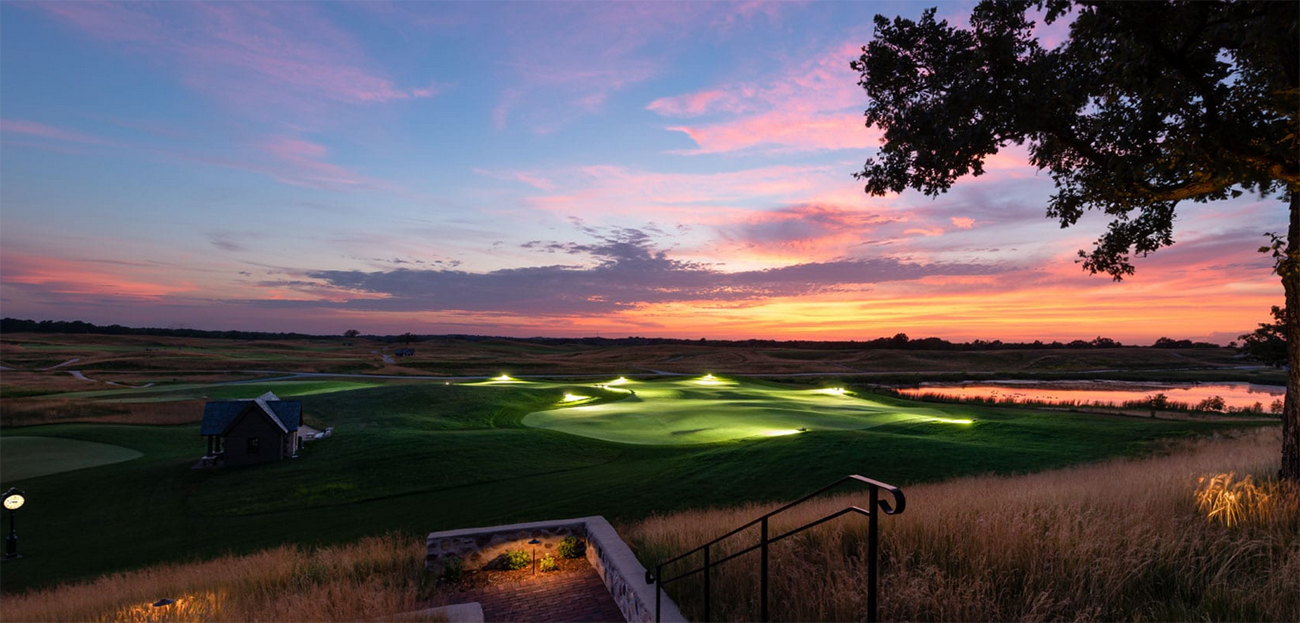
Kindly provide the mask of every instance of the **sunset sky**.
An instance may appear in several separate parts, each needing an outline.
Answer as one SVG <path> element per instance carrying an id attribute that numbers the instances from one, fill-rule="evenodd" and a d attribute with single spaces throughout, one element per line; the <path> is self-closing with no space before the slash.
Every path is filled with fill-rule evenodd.
<path id="1" fill-rule="evenodd" d="M 1258 247 L 1287 221 L 1282 202 L 1248 195 L 1232 202 L 1180 205 L 1175 245 L 1138 262 L 1137 276 L 1119 283 L 1083 272 L 1074 257 L 1105 229 L 1105 215 L 1092 214 L 1065 231 L 1044 215 L 1053 181 L 1026 164 L 1023 149 L 1009 148 L 991 159 L 986 176 L 960 180 L 947 195 L 868 197 L 852 175 L 878 146 L 879 134 L 861 123 L 866 99 L 849 64 L 870 37 L 873 14 L 918 16 L 931 2 L 719 3 L 142 3 L 4 2 L 0 8 L 0 311 L 10 317 L 147 326 L 335 333 L 466 333 L 521 336 L 660 336 L 698 338 L 867 339 L 899 332 L 952 339 L 1063 340 L 1103 336 L 1144 345 L 1161 336 L 1225 342 L 1265 321 L 1283 293 Z M 971 3 L 942 3 L 939 15 L 965 24 Z M 1064 35 L 1059 25 L 1039 31 L 1049 46 Z"/>

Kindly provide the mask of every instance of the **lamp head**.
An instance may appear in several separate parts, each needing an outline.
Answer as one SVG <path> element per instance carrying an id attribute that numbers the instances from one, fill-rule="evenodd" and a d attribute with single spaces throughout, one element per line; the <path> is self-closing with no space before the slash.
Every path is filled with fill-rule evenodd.
<path id="1" fill-rule="evenodd" d="M 17 510 L 25 504 L 25 500 L 24 491 L 12 487 L 4 493 L 3 500 L 3 507 L 8 510 L 13 511 Z"/>

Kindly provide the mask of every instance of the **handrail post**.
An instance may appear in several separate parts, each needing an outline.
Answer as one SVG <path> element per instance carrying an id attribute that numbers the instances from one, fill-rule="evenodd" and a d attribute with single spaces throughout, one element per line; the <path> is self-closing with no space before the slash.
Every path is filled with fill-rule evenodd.
<path id="1" fill-rule="evenodd" d="M 878 580 L 877 571 L 878 541 L 878 488 L 874 485 L 870 485 L 869 489 L 868 540 L 868 586 L 867 623 L 873 623 L 877 622 L 877 584 Z"/>
<path id="2" fill-rule="evenodd" d="M 662 569 L 663 565 L 656 565 L 655 576 L 655 623 L 660 623 L 661 597 L 663 590 L 661 579 L 662 577 Z"/>
<path id="3" fill-rule="evenodd" d="M 768 540 L 769 533 L 768 528 L 768 517 L 764 516 L 761 521 L 761 571 L 760 590 L 761 594 L 760 615 L 760 621 L 766 623 L 769 621 L 768 596 L 768 573 L 769 563 Z"/>
<path id="4" fill-rule="evenodd" d="M 706 544 L 703 551 L 704 559 L 703 577 L 704 589 L 704 616 L 703 618 L 706 622 L 710 620 L 710 554 L 709 545 Z"/>

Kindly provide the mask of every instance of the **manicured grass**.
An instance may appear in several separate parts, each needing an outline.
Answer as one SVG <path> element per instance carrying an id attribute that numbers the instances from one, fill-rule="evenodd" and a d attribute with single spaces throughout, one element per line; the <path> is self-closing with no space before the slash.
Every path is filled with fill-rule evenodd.
<path id="1" fill-rule="evenodd" d="M 931 408 L 889 405 L 857 397 L 841 388 L 807 389 L 771 386 L 710 376 L 667 381 L 627 381 L 615 386 L 615 391 L 626 392 L 621 401 L 595 405 L 577 402 L 577 406 L 528 414 L 522 421 L 525 425 L 622 443 L 658 445 L 692 445 L 755 437 L 767 437 L 797 434 L 811 430 L 828 431 L 861 430 L 903 421 L 942 422 L 952 420 Z"/>
<path id="2" fill-rule="evenodd" d="M 121 446 L 53 437 L 7 435 L 0 438 L 0 472 L 7 482 L 21 480 L 131 460 L 142 456 L 140 452 Z"/>
<path id="3" fill-rule="evenodd" d="M 860 398 L 811 394 L 806 389 L 753 381 L 694 389 L 675 380 L 634 385 L 638 396 L 675 391 L 686 400 L 720 400 L 828 412 L 840 399 L 857 408 L 823 417 L 872 423 L 872 428 L 817 426 L 805 434 L 744 437 L 692 446 L 619 443 L 524 425 L 529 414 L 565 414 L 564 393 L 592 396 L 583 408 L 625 406 L 628 393 L 580 384 L 523 382 L 464 385 L 408 383 L 301 396 L 309 424 L 335 427 L 334 437 L 310 443 L 301 458 L 261 467 L 190 470 L 205 448 L 196 426 L 59 425 L 6 429 L 6 433 L 108 443 L 142 452 L 140 459 L 70 472 L 3 482 L 27 489 L 29 502 L 19 517 L 23 560 L 5 565 L 0 588 L 7 592 L 159 562 L 211 557 L 288 543 L 323 544 L 398 530 L 416 539 L 432 530 L 595 514 L 629 520 L 671 510 L 793 498 L 847 473 L 860 473 L 901 485 L 971 474 L 1028 472 L 1151 450 L 1154 440 L 1221 431 L 1239 424 L 1183 422 L 952 405 L 931 406 L 885 397 Z M 730 413 L 744 421 L 755 413 L 726 407 L 708 417 L 715 427 Z M 974 419 L 971 425 L 942 422 L 937 419 Z M 906 417 L 888 417 L 891 408 Z"/>

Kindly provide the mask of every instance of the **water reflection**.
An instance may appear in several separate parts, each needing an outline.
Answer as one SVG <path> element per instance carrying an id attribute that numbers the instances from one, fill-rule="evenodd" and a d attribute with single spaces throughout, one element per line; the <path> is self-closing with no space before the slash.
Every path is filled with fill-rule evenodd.
<path id="1" fill-rule="evenodd" d="M 1128 402 L 1149 400 L 1158 394 L 1163 394 L 1169 402 L 1184 403 L 1192 407 L 1214 397 L 1222 398 L 1226 408 L 1237 410 L 1252 408 L 1258 403 L 1265 412 L 1271 412 L 1274 401 L 1282 400 L 1286 387 L 1243 383 L 1185 384 L 1140 383 L 1113 381 L 1070 381 L 1066 382 L 1010 381 L 960 384 L 923 384 L 918 388 L 900 388 L 899 393 L 907 396 L 920 397 L 927 394 L 959 399 L 979 398 L 1022 403 L 1027 402 L 1086 405 L 1095 404 L 1121 406 Z"/>

